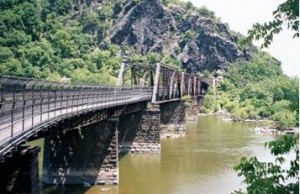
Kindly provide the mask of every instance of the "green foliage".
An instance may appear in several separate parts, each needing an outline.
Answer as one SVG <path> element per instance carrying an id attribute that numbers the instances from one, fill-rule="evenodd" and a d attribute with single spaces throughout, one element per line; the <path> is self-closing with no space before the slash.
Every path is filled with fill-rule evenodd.
<path id="1" fill-rule="evenodd" d="M 185 32 L 182 37 L 182 41 L 185 42 L 189 41 L 191 39 L 196 38 L 197 34 L 197 32 L 189 30 Z"/>
<path id="2" fill-rule="evenodd" d="M 229 111 L 235 119 L 249 119 L 267 118 L 276 122 L 279 128 L 284 129 L 294 127 L 299 125 L 298 114 L 299 116 L 299 82 L 298 78 L 290 78 L 282 74 L 279 62 L 278 62 L 267 54 L 263 53 L 259 53 L 254 55 L 251 61 L 245 61 L 230 65 L 227 69 L 223 80 L 219 86 L 217 92 L 217 100 L 213 102 L 213 96 L 209 93 L 207 97 L 207 102 L 204 104 L 206 111 L 216 111 L 218 106 L 219 108 Z M 204 71 L 203 73 L 207 74 L 209 73 Z"/>
<path id="3" fill-rule="evenodd" d="M 113 10 L 114 2 L 109 2 L 102 5 L 100 10 L 95 10 L 91 8 L 88 2 L 81 2 L 65 0 L 17 1 L 12 1 L 2 0 L 0 4 L 0 73 L 18 76 L 22 76 L 46 79 L 53 81 L 58 81 L 63 77 L 72 81 L 78 82 L 101 83 L 107 83 L 112 84 L 121 60 L 117 55 L 119 48 L 118 46 L 106 43 L 105 49 L 96 49 L 95 43 L 104 40 L 105 30 L 110 26 Z"/>
<path id="4" fill-rule="evenodd" d="M 182 69 L 182 67 L 181 60 L 176 57 L 171 55 L 171 56 L 166 57 L 164 61 L 165 64 L 171 67 L 178 69 Z"/>
<path id="5" fill-rule="evenodd" d="M 183 104 L 185 107 L 187 111 L 188 109 L 191 105 L 191 97 L 188 95 L 186 95 L 182 97 Z"/>
<path id="6" fill-rule="evenodd" d="M 180 5 L 184 6 L 185 4 L 186 3 L 181 0 L 162 0 L 163 5 L 167 6 L 174 5 Z"/>
<path id="7" fill-rule="evenodd" d="M 253 56 L 251 60 L 252 61 L 245 61 L 235 64 L 231 65 L 227 70 L 226 77 L 231 83 L 235 83 L 235 86 L 239 88 L 244 86 L 249 83 L 253 83 L 258 82 L 267 78 L 274 78 L 282 74 L 282 71 L 280 67 L 280 63 L 273 58 L 268 54 L 260 52 L 259 52 Z"/>
<path id="8" fill-rule="evenodd" d="M 160 54 L 152 52 L 149 52 L 146 56 L 147 61 L 149 64 L 153 64 L 158 63 L 161 59 L 161 58 Z"/>
<path id="9" fill-rule="evenodd" d="M 296 112 L 292 112 L 287 109 L 288 110 L 284 110 L 277 112 L 276 112 L 272 115 L 272 119 L 278 122 L 278 123 L 281 127 L 282 128 L 288 128 L 296 126 L 297 122 L 297 118 L 298 116 Z"/>
<path id="10" fill-rule="evenodd" d="M 266 143 L 266 148 L 267 146 L 275 157 L 275 162 L 261 162 L 255 157 L 248 158 L 242 157 L 239 163 L 233 168 L 238 172 L 238 176 L 244 176 L 244 182 L 247 186 L 247 193 L 282 193 L 291 194 L 298 193 L 299 189 L 299 175 L 298 177 L 299 169 L 299 137 L 297 136 L 286 135 L 281 137 L 277 140 Z M 285 154 L 292 153 L 294 158 L 291 161 L 286 161 Z M 290 164 L 288 169 L 281 167 L 287 162 Z M 244 192 L 234 192 L 242 194 Z"/>
<path id="11" fill-rule="evenodd" d="M 0 72 L 3 74 L 5 74 L 17 76 L 23 76 L 24 71 L 23 70 L 21 62 L 18 60 L 13 58 L 9 58 L 6 62 L 0 64 Z"/>
<path id="12" fill-rule="evenodd" d="M 11 49 L 8 47 L 0 47 L 0 62 L 3 62 L 12 57 L 13 57 L 13 53 Z"/>
<path id="13" fill-rule="evenodd" d="M 215 14 L 214 12 L 209 10 L 204 6 L 201 7 L 196 9 L 196 11 L 199 15 L 209 18 L 215 18 Z"/>
<path id="14" fill-rule="evenodd" d="M 138 4 L 141 0 L 133 0 L 131 1 L 135 4 Z"/>
<path id="15" fill-rule="evenodd" d="M 188 10 L 195 10 L 196 8 L 193 4 L 192 2 L 188 1 L 187 1 L 185 5 L 185 8 Z"/>
<path id="16" fill-rule="evenodd" d="M 238 120 L 240 119 L 244 119 L 248 118 L 248 115 L 245 109 L 245 108 L 234 107 L 231 111 L 232 116 L 233 118 Z"/>
<path id="17" fill-rule="evenodd" d="M 216 99 L 211 88 L 209 88 L 207 93 L 204 98 L 204 103 L 203 105 L 204 109 L 200 109 L 200 111 L 206 111 L 202 113 L 211 112 L 215 112 L 217 110 L 218 106 Z"/>
<path id="18" fill-rule="evenodd" d="M 268 47 L 271 43 L 273 39 L 274 36 L 282 31 L 282 26 L 287 24 L 288 29 L 291 29 L 294 33 L 293 37 L 299 37 L 299 1 L 297 0 L 286 0 L 286 1 L 280 4 L 277 9 L 273 12 L 273 16 L 274 18 L 272 21 L 261 24 L 257 23 L 253 25 L 252 29 L 248 31 L 248 36 L 244 41 L 244 43 L 250 42 L 253 39 L 257 40 L 262 39 L 264 40 L 262 47 Z"/>
<path id="19" fill-rule="evenodd" d="M 140 54 L 133 54 L 131 57 L 130 61 L 132 62 L 139 63 L 145 63 L 147 59 L 144 55 Z"/>
<path id="20" fill-rule="evenodd" d="M 61 15 L 65 15 L 70 11 L 73 6 L 73 1 L 65 0 L 48 0 L 46 1 L 47 5 L 46 3 L 47 6 L 46 9 L 57 14 Z"/>
<path id="21" fill-rule="evenodd" d="M 209 78 L 212 77 L 212 73 L 211 72 L 210 73 L 207 69 L 203 71 L 203 75 L 205 78 Z"/>

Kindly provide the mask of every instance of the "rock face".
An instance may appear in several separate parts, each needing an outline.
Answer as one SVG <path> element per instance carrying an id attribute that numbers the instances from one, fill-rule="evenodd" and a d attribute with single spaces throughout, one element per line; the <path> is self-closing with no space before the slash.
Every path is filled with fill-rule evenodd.
<path id="1" fill-rule="evenodd" d="M 160 0 L 143 0 L 134 5 L 129 1 L 122 6 L 115 14 L 116 18 L 110 31 L 110 38 L 112 43 L 120 45 L 127 45 L 131 46 L 138 52 L 144 54 L 148 52 L 153 52 L 166 53 L 178 58 L 182 61 L 183 67 L 189 72 L 202 71 L 206 69 L 210 70 L 223 69 L 228 63 L 243 60 L 249 59 L 250 55 L 248 50 L 240 50 L 237 46 L 238 36 L 231 34 L 227 26 L 219 22 L 214 21 L 211 19 L 194 14 L 188 13 L 189 12 L 180 6 L 164 7 Z"/>

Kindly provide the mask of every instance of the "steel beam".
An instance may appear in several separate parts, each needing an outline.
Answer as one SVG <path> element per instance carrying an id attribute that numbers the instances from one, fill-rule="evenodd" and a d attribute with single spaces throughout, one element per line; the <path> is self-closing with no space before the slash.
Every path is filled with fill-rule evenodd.
<path id="1" fill-rule="evenodd" d="M 158 63 L 157 62 L 156 69 L 154 84 L 152 97 L 152 101 L 150 102 L 155 103 L 157 101 L 156 96 L 157 98 L 157 94 L 159 87 L 159 83 L 160 75 L 161 65 Z"/>

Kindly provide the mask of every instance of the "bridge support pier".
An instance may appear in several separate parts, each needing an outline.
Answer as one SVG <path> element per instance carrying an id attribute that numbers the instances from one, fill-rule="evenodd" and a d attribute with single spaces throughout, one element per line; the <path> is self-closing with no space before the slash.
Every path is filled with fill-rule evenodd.
<path id="1" fill-rule="evenodd" d="M 42 182 L 46 184 L 83 184 L 87 183 L 92 184 L 118 184 L 119 175 L 118 168 L 118 144 L 117 119 L 112 120 L 112 119 L 104 122 L 92 125 L 82 129 L 75 129 L 64 133 L 60 130 L 54 134 L 45 138 L 43 171 Z"/>
<path id="2" fill-rule="evenodd" d="M 166 138 L 185 136 L 186 130 L 186 123 L 185 125 L 186 117 L 186 105 L 181 101 L 170 101 L 172 102 L 168 102 L 161 104 L 160 103 L 161 119 L 161 137 L 163 138 L 168 137 Z"/>
<path id="3" fill-rule="evenodd" d="M 189 106 L 187 113 L 187 120 L 190 121 L 195 121 L 198 117 L 198 99 L 196 98 L 192 98 L 189 102 L 190 105 Z"/>
<path id="4" fill-rule="evenodd" d="M 119 125 L 119 129 L 120 133 L 119 140 L 120 143 L 119 150 L 120 153 L 160 153 L 160 112 L 158 106 L 152 106 L 143 111 L 131 114 L 125 115 L 120 116 Z"/>
<path id="5" fill-rule="evenodd" d="M 39 192 L 38 156 L 40 149 L 39 147 L 27 147 L 23 146 L 25 147 L 21 147 L 20 151 L 13 153 L 12 157 L 6 158 L 4 163 L 0 163 L 0 193 L 13 193 L 34 194 L 38 194 Z"/>

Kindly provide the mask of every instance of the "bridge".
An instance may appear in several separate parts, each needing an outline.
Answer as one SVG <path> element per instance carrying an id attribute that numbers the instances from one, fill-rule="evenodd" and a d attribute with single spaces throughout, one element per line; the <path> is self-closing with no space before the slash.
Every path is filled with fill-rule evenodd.
<path id="1" fill-rule="evenodd" d="M 185 134 L 186 111 L 189 119 L 195 119 L 197 114 L 199 101 L 205 93 L 209 84 L 208 82 L 200 78 L 161 64 L 147 65 L 122 63 L 116 86 L 109 86 L 89 85 L 59 82 L 52 82 L 41 80 L 0 75 L 0 186 L 0 193 L 12 192 L 33 193 L 38 193 L 37 155 L 41 148 L 24 146 L 27 141 L 44 137 L 44 161 L 42 182 L 48 184 L 81 184 L 85 182 L 92 184 L 118 184 L 118 153 L 158 153 L 160 149 L 160 137 L 181 136 Z M 21 176 L 23 183 L 16 183 Z M 14 173 L 17 168 L 20 172 L 18 174 Z M 24 183 L 25 178 L 28 182 Z"/>

